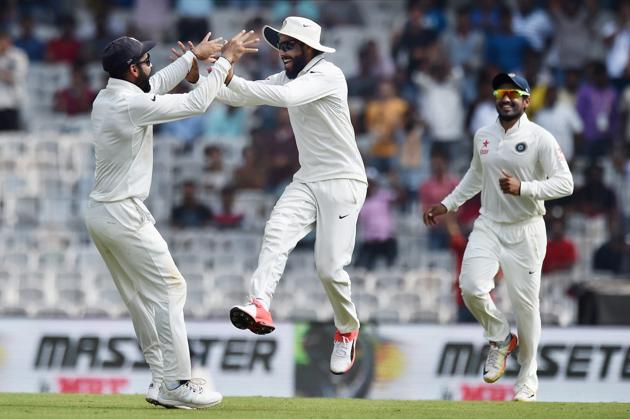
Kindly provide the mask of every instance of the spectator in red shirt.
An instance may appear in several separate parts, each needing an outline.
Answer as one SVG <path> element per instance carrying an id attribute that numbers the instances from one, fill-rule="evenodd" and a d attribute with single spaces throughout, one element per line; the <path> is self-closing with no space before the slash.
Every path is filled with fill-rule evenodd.
<path id="1" fill-rule="evenodd" d="M 558 217 L 554 217 L 548 225 L 550 232 L 547 247 L 546 256 L 543 263 L 542 272 L 545 273 L 567 270 L 573 267 L 577 261 L 577 251 L 576 246 L 570 239 L 565 236 L 565 223 L 563 218 Z"/>
<path id="2" fill-rule="evenodd" d="M 60 18 L 59 25 L 61 28 L 61 32 L 60 36 L 49 41 L 46 48 L 46 57 L 47 61 L 58 62 L 64 62 L 70 64 L 75 63 L 79 57 L 81 50 L 81 43 L 75 38 L 75 19 L 71 16 L 65 16 Z"/>
<path id="3" fill-rule="evenodd" d="M 244 214 L 234 213 L 235 188 L 231 186 L 226 186 L 221 191 L 221 211 L 214 215 L 214 222 L 217 227 L 223 229 L 229 229 L 241 227 L 243 220 Z"/>
<path id="4" fill-rule="evenodd" d="M 54 110 L 57 112 L 62 112 L 68 115 L 75 115 L 90 112 L 92 104 L 97 94 L 91 88 L 89 84 L 88 78 L 82 66 L 77 65 L 72 68 L 71 82 L 69 86 L 56 92 L 54 98 Z"/>
<path id="5" fill-rule="evenodd" d="M 430 160 L 431 170 L 431 175 L 421 186 L 419 192 L 420 202 L 423 212 L 429 209 L 435 202 L 439 202 L 451 192 L 457 185 L 459 181 L 458 177 L 448 171 L 449 157 L 444 149 L 439 146 L 434 145 L 431 150 Z M 449 245 L 448 235 L 443 223 L 440 222 L 429 230 L 429 247 L 432 249 L 447 249 Z"/>

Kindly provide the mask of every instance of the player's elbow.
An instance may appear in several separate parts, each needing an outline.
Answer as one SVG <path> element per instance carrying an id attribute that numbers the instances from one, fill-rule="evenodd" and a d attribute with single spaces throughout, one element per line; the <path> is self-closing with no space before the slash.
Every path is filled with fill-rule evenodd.
<path id="1" fill-rule="evenodd" d="M 560 192 L 562 197 L 564 197 L 572 195 L 574 190 L 574 183 L 572 177 L 565 179 L 561 182 L 560 187 Z"/>

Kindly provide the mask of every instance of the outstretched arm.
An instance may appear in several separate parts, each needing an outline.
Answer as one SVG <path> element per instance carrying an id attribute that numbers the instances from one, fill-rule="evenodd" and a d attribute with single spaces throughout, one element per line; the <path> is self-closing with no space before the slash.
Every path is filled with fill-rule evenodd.
<path id="1" fill-rule="evenodd" d="M 335 92 L 338 88 L 337 80 L 332 79 L 330 75 L 325 74 L 321 72 L 309 72 L 283 85 L 248 81 L 242 78 L 234 76 L 227 88 L 238 94 L 245 97 L 254 104 L 262 104 L 280 107 L 287 107 L 300 106 L 312 102 Z"/>
<path id="2" fill-rule="evenodd" d="M 227 86 L 223 86 L 220 90 L 217 96 L 217 100 L 225 104 L 232 106 L 257 106 L 266 104 L 263 99 L 238 93 Z M 271 85 L 279 85 L 282 79 L 283 73 L 278 73 L 271 76 L 264 80 L 253 81 L 252 83 Z"/>
<path id="3" fill-rule="evenodd" d="M 140 95 L 133 98 L 129 106 L 129 112 L 132 122 L 139 126 L 143 126 L 176 120 L 195 115 L 205 112 L 210 104 L 214 99 L 225 80 L 232 63 L 236 63 L 244 53 L 257 52 L 256 48 L 250 46 L 259 40 L 252 38 L 253 32 L 241 31 L 222 47 L 223 56 L 216 62 L 212 72 L 198 83 L 197 88 L 186 94 L 157 95 L 152 93 Z M 208 40 L 209 33 L 201 43 L 194 47 L 191 52 L 200 59 L 207 59 L 216 53 L 215 49 Z M 190 53 L 186 52 L 185 56 Z"/>
<path id="4" fill-rule="evenodd" d="M 229 61 L 222 58 L 215 63 L 214 70 L 210 75 L 201 78 L 195 89 L 185 94 L 168 94 L 160 95 L 152 93 L 138 95 L 132 99 L 129 105 L 129 114 L 132 122 L 138 126 L 143 126 L 172 121 L 204 113 L 223 84 L 230 66 Z"/>
<path id="5" fill-rule="evenodd" d="M 474 149 L 470 167 L 460 182 L 452 192 L 447 197 L 442 200 L 441 204 L 450 212 L 456 211 L 460 206 L 481 191 L 482 183 L 482 174 L 483 170 L 481 164 L 478 151 Z"/>

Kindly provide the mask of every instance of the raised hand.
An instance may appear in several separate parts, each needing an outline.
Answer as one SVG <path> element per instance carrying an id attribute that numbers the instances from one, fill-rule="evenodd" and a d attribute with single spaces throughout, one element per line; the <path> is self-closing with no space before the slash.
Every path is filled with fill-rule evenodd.
<path id="1" fill-rule="evenodd" d="M 188 82 L 192 83 L 196 83 L 199 78 L 199 69 L 198 65 L 197 60 L 193 60 L 191 68 L 187 74 L 185 78 Z M 171 55 L 168 57 L 173 61 L 181 57 L 184 53 L 188 51 L 185 45 L 180 41 L 178 41 L 178 46 L 180 47 L 180 51 L 176 50 L 175 48 L 171 48 Z M 208 60 L 212 62 L 216 61 L 215 57 Z M 189 41 L 188 43 L 191 49 L 193 44 Z"/>
<path id="2" fill-rule="evenodd" d="M 248 32 L 244 30 L 242 30 L 223 46 L 222 51 L 223 57 L 229 60 L 234 65 L 244 54 L 258 52 L 258 49 L 251 47 L 259 41 L 259 38 L 254 38 L 255 34 L 253 30 Z"/>
<path id="3" fill-rule="evenodd" d="M 210 40 L 211 32 L 210 32 L 196 45 L 189 41 L 188 43 L 190 51 L 194 54 L 197 59 L 204 61 L 212 59 L 217 57 L 222 50 L 224 43 L 222 37 Z M 183 44 L 179 46 L 181 48 Z"/>

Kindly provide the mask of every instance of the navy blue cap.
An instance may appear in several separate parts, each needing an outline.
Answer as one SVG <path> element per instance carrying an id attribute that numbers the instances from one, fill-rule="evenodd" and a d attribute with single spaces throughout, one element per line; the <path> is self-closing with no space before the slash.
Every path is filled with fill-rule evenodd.
<path id="1" fill-rule="evenodd" d="M 111 73 L 119 71 L 124 69 L 136 60 L 140 59 L 143 55 L 154 47 L 156 43 L 152 41 L 148 41 L 142 42 L 132 37 L 122 36 L 110 42 L 105 48 L 103 52 L 102 63 L 103 68 L 106 72 Z"/>
<path id="2" fill-rule="evenodd" d="M 499 73 L 493 78 L 492 82 L 492 86 L 494 90 L 498 89 L 501 85 L 506 84 L 512 84 L 531 95 L 529 84 L 525 78 L 517 75 L 514 73 Z"/>

